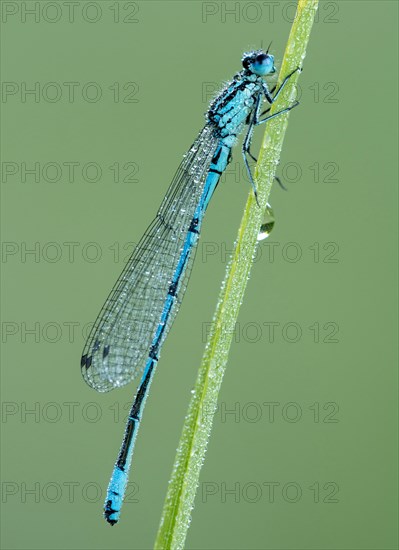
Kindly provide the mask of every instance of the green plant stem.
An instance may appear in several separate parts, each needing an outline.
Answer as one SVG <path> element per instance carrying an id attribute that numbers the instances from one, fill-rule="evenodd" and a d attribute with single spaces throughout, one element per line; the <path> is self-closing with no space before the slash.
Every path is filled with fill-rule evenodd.
<path id="1" fill-rule="evenodd" d="M 226 366 L 233 333 L 249 276 L 257 244 L 257 237 L 279 160 L 288 120 L 288 112 L 273 119 L 267 123 L 255 173 L 260 209 L 257 205 L 252 191 L 247 201 L 231 260 L 227 266 L 225 280 L 222 286 L 214 318 L 181 436 L 162 514 L 161 521 L 155 544 L 155 550 L 174 550 L 183 549 L 190 521 L 196 492 L 217 405 L 218 396 Z M 302 67 L 308 41 L 318 3 L 318 0 L 299 0 L 297 10 L 288 41 L 279 77 L 279 81 L 297 67 Z M 299 75 L 299 70 L 288 82 L 283 93 L 273 105 L 270 115 L 295 101 L 295 85 Z"/>

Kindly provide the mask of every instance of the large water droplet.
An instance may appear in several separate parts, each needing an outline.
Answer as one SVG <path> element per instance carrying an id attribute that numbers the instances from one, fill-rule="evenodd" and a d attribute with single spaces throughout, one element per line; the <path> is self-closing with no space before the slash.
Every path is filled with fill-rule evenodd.
<path id="1" fill-rule="evenodd" d="M 269 203 L 267 203 L 266 210 L 264 216 L 257 239 L 259 241 L 266 239 L 270 234 L 275 224 L 275 219 L 273 211 Z"/>

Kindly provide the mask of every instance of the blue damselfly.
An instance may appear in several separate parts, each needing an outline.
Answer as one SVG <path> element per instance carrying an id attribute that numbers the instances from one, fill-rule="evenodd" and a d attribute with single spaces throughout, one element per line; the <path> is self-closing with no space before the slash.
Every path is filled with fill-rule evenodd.
<path id="1" fill-rule="evenodd" d="M 231 151 L 244 127 L 248 126 L 242 149 L 245 165 L 256 197 L 256 189 L 248 161 L 248 156 L 256 161 L 250 150 L 254 127 L 297 106 L 297 102 L 270 116 L 263 117 L 271 108 L 261 113 L 261 107 L 264 100 L 271 104 L 276 100 L 288 80 L 297 69 L 285 77 L 280 87 L 269 90 L 263 77 L 275 73 L 274 58 L 267 49 L 245 53 L 242 59 L 243 67 L 212 102 L 206 114 L 206 124 L 181 162 L 155 218 L 135 249 L 97 317 L 83 351 L 81 365 L 83 376 L 87 383 L 101 393 L 125 385 L 137 376 L 142 376 L 127 422 L 123 441 L 108 488 L 104 513 L 106 520 L 112 525 L 118 521 L 127 484 L 135 440 L 149 389 L 159 357 L 162 344 L 173 322 L 186 289 L 205 212 L 221 176 L 231 158 Z"/>

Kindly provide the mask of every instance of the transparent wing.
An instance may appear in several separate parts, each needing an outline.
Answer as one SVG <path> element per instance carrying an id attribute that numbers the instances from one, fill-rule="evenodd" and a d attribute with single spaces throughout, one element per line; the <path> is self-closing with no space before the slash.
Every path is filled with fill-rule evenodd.
<path id="1" fill-rule="evenodd" d="M 188 229 L 202 192 L 211 160 L 216 148 L 218 141 L 211 126 L 206 125 L 200 133 L 181 163 L 165 196 L 157 215 L 136 247 L 101 310 L 90 333 L 82 354 L 81 366 L 83 376 L 87 383 L 98 391 L 103 392 L 125 385 L 143 372 L 145 362 L 161 316 L 170 283 L 185 241 Z M 163 334 L 164 339 L 172 323 L 184 294 L 193 261 L 192 253 L 179 286 L 175 302 Z"/>

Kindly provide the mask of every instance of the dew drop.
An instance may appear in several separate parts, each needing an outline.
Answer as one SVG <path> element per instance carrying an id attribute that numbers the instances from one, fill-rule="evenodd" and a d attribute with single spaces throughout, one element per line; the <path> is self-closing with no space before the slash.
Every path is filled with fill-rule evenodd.
<path id="1" fill-rule="evenodd" d="M 257 239 L 259 241 L 266 239 L 270 234 L 275 224 L 275 219 L 273 211 L 269 203 L 267 203 L 266 210 L 264 216 Z"/>

